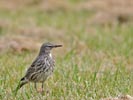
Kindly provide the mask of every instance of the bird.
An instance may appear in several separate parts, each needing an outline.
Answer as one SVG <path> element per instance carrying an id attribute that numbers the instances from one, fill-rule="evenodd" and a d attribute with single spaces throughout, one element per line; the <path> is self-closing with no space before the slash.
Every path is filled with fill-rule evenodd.
<path id="1" fill-rule="evenodd" d="M 16 92 L 21 88 L 21 87 L 30 82 L 34 83 L 34 86 L 37 92 L 37 88 L 36 84 L 39 83 L 41 83 L 41 88 L 43 92 L 44 83 L 47 78 L 53 73 L 55 65 L 55 61 L 52 56 L 51 51 L 53 48 L 62 47 L 62 45 L 59 45 L 53 44 L 49 42 L 46 43 L 45 44 L 44 42 L 40 48 L 39 54 L 38 55 L 35 60 L 34 60 L 30 66 L 27 70 L 24 76 L 24 78 L 23 76 L 19 82 L 18 87 L 17 85 Z"/>

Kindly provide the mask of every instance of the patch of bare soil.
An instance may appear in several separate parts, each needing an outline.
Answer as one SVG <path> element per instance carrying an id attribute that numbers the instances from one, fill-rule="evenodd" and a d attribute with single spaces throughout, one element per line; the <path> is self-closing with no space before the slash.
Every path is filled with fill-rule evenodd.
<path id="1" fill-rule="evenodd" d="M 133 96 L 132 98 L 130 95 L 127 95 L 123 96 L 119 96 L 114 98 L 110 98 L 100 99 L 103 100 L 133 100 Z"/>

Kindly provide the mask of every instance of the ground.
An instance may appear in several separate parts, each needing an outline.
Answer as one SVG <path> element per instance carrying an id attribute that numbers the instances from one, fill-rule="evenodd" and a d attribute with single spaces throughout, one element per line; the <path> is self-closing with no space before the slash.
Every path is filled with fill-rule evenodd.
<path id="1" fill-rule="evenodd" d="M 9 1 L 1 0 L 0 3 L 0 69 L 1 67 L 0 76 L 0 100 L 28 100 L 26 99 L 34 100 L 46 99 L 47 100 L 99 100 L 103 98 L 114 97 L 121 95 L 128 95 L 133 96 L 133 44 L 133 35 L 132 12 L 133 2 L 130 0 L 128 2 L 117 0 L 104 0 L 104 2 L 100 2 L 97 0 L 53 0 L 45 1 L 47 0 L 23 0 L 23 2 L 20 0 L 15 0 Z M 48 41 L 53 43 L 62 44 L 64 47 L 53 50 L 52 52 L 55 57 L 56 61 L 56 67 L 53 75 L 46 81 L 44 86 L 45 90 L 43 95 L 36 92 L 32 83 L 26 85 L 18 92 L 16 96 L 13 94 L 13 90 L 17 87 L 19 81 L 24 75 L 26 70 L 30 65 L 37 55 L 41 44 Z"/>

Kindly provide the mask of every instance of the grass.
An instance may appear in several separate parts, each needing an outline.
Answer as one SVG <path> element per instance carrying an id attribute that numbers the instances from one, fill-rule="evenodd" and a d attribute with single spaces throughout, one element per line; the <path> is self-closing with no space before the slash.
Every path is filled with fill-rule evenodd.
<path id="1" fill-rule="evenodd" d="M 9 49 L 5 52 L 0 53 L 0 69 L 1 67 L 0 76 L 0 100 L 28 100 L 26 99 L 34 100 L 46 99 L 47 100 L 98 100 L 102 98 L 113 96 L 129 94 L 129 95 L 133 95 L 133 68 L 132 70 L 133 62 L 133 45 L 132 47 L 133 39 L 133 29 L 132 25 L 127 25 L 112 27 L 101 27 L 97 26 L 93 27 L 88 26 L 87 22 L 89 17 L 91 16 L 91 13 L 84 11 L 73 12 L 73 11 L 68 12 L 60 11 L 56 11 L 51 13 L 42 11 L 38 9 L 35 10 L 31 8 L 25 9 L 11 13 L 10 11 L 3 11 L 0 15 L 0 19 L 8 19 L 11 26 L 0 26 L 0 38 L 14 35 L 21 35 L 19 28 L 25 26 L 29 27 L 33 24 L 40 28 L 51 27 L 52 32 L 52 28 L 58 30 L 63 30 L 63 33 L 50 33 L 53 35 L 45 35 L 37 41 L 41 43 L 48 40 L 54 42 L 59 42 L 63 44 L 63 48 L 52 51 L 56 57 L 56 65 L 54 73 L 45 83 L 45 90 L 47 91 L 43 95 L 36 93 L 32 83 L 28 84 L 21 89 L 15 97 L 13 94 L 13 92 L 22 76 L 24 76 L 26 70 L 34 59 L 38 51 L 24 51 L 20 53 L 14 51 Z M 32 23 L 27 23 L 28 19 L 32 19 Z M 61 38 L 57 36 L 63 35 Z M 77 1 L 72 0 L 73 3 Z M 28 33 L 31 34 L 32 39 L 32 33 Z"/>

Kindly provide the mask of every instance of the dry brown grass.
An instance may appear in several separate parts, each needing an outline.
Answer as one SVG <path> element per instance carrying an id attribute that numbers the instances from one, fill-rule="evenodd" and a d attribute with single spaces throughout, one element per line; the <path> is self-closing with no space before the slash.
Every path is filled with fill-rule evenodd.
<path id="1" fill-rule="evenodd" d="M 39 43 L 33 39 L 27 37 L 17 36 L 10 36 L 12 35 L 8 36 L 2 37 L 0 39 L 0 51 L 4 52 L 7 51 L 12 50 L 10 51 L 21 53 L 19 52 L 26 51 L 30 51 L 28 50 L 33 51 L 38 50 L 39 46 L 40 48 L 40 43 Z"/>
<path id="2" fill-rule="evenodd" d="M 133 21 L 133 1 L 131 0 L 101 0 L 103 1 L 97 0 L 89 0 L 83 3 L 79 4 L 79 10 L 87 10 L 96 12 L 96 13 L 91 20 L 91 23 L 98 24 L 103 24 L 101 25 L 110 24 L 116 24 L 114 23 L 118 24 L 116 23 L 120 24 L 125 23 L 132 21 Z"/>
<path id="3" fill-rule="evenodd" d="M 26 20 L 21 19 L 17 21 L 19 22 L 14 22 L 13 20 L 9 19 L 0 18 L 0 32 L 6 35 L 1 35 L 0 38 L 0 51 L 4 51 L 13 50 L 16 52 L 17 51 L 19 52 L 27 50 L 27 51 L 31 50 L 32 51 L 37 50 L 39 44 L 43 42 L 50 41 L 65 43 L 69 38 L 67 37 L 66 32 L 65 30 L 61 29 L 60 30 L 54 27 L 45 26 L 41 27 L 36 25 L 35 22 L 35 20 L 29 19 L 24 19 Z M 63 36 L 66 35 L 66 37 Z M 21 26 L 20 24 L 21 22 Z"/>
<path id="4" fill-rule="evenodd" d="M 11 0 L 5 1 L 7 0 L 1 0 L 0 3 L 0 9 L 1 9 L 16 10 L 26 8 L 24 7 L 29 7 L 36 6 L 36 8 L 39 8 L 45 11 L 53 11 L 61 9 L 64 10 L 69 10 L 70 7 L 71 9 L 70 3 L 68 1 L 64 0 L 57 0 L 59 1 L 55 0 Z"/>
<path id="5" fill-rule="evenodd" d="M 30 7 L 34 7 L 34 6 L 38 9 L 42 10 L 43 11 L 47 11 L 49 12 L 58 10 L 69 11 L 80 11 L 82 10 L 93 11 L 95 12 L 94 16 L 91 17 L 93 18 L 89 18 L 88 23 L 91 24 L 109 25 L 113 25 L 122 24 L 133 22 L 133 1 L 131 0 L 101 0 L 103 1 L 97 0 L 89 0 L 83 1 L 74 5 L 72 5 L 69 1 L 63 0 L 28 0 L 11 0 L 5 1 L 7 0 L 1 0 L 0 3 L 0 9 L 16 10 Z"/>
<path id="6" fill-rule="evenodd" d="M 8 25 L 4 25 L 6 26 L 8 30 L 6 32 L 7 35 L 5 35 L 0 37 L 0 50 L 3 51 L 13 50 L 18 52 L 25 51 L 25 50 L 27 51 L 31 51 L 38 50 L 39 46 L 40 48 L 40 43 L 47 41 L 53 41 L 57 43 L 65 43 L 67 40 L 68 39 L 66 35 L 66 37 L 64 37 L 65 31 L 61 30 L 58 30 L 54 28 L 50 27 L 46 27 L 44 28 L 35 26 L 23 27 L 18 27 L 16 28 L 12 27 L 8 27 Z M 2 24 L 1 30 L 2 29 L 5 28 Z"/>
<path id="7" fill-rule="evenodd" d="M 133 100 L 133 96 L 132 98 L 130 95 L 127 95 L 123 96 L 119 96 L 114 98 L 110 98 L 100 99 L 103 100 Z"/>

